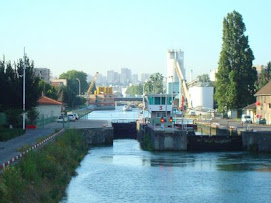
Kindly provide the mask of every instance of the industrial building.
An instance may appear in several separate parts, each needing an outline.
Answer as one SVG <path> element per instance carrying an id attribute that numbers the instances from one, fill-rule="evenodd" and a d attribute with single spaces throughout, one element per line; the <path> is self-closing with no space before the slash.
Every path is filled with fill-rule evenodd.
<path id="1" fill-rule="evenodd" d="M 178 106 L 181 110 L 188 109 L 193 109 L 201 107 L 202 108 L 213 109 L 213 98 L 214 88 L 210 84 L 210 82 L 202 82 L 197 79 L 188 83 L 186 81 L 184 63 L 184 52 L 180 50 L 169 50 L 167 53 L 167 75 L 166 79 L 167 87 L 167 94 L 177 95 L 176 97 L 177 103 L 175 100 L 174 104 Z"/>

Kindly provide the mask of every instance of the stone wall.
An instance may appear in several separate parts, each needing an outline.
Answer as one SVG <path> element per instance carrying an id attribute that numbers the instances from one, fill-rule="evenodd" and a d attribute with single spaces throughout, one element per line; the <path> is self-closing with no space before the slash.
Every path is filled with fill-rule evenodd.
<path id="1" fill-rule="evenodd" d="M 243 146 L 244 150 L 260 152 L 271 152 L 271 133 L 269 132 L 242 132 L 242 134 Z"/>
<path id="2" fill-rule="evenodd" d="M 178 131 L 170 131 L 172 130 L 166 131 L 161 131 L 153 130 L 150 126 L 144 125 L 142 125 L 139 132 L 138 131 L 138 136 L 137 138 L 140 143 L 142 148 L 147 150 L 164 151 L 178 151 L 187 150 L 187 136 L 186 132 Z"/>
<path id="3" fill-rule="evenodd" d="M 112 127 L 109 127 L 105 128 L 91 128 L 79 129 L 82 133 L 86 139 L 87 143 L 90 145 L 113 145 L 113 129 Z"/>
<path id="4" fill-rule="evenodd" d="M 187 147 L 188 151 L 239 151 L 243 150 L 242 141 L 242 137 L 240 136 L 189 136 L 188 139 L 188 145 Z"/>

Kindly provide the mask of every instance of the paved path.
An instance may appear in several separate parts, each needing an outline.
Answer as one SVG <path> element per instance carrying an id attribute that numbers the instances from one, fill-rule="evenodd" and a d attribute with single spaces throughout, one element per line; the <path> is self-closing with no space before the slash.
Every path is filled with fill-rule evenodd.
<path id="1" fill-rule="evenodd" d="M 23 135 L 4 142 L 0 142 L 0 164 L 2 164 L 10 160 L 16 156 L 18 156 L 21 152 L 17 151 L 22 147 L 27 145 L 30 146 L 35 145 L 40 138 L 44 138 L 55 133 L 56 129 L 60 129 L 59 130 L 63 128 L 63 123 L 59 123 L 56 122 L 45 125 L 43 128 L 31 129 L 25 131 L 27 132 Z M 64 124 L 64 128 L 92 128 L 107 127 L 111 127 L 111 123 L 105 120 L 89 120 L 81 119 L 79 120 L 74 122 L 66 123 Z"/>
<path id="2" fill-rule="evenodd" d="M 260 131 L 271 132 L 271 126 L 269 125 L 250 124 L 243 124 L 239 121 L 234 119 L 215 119 L 211 120 L 206 120 L 200 121 L 206 123 L 206 124 L 210 124 L 211 123 L 212 125 L 217 124 L 221 128 L 227 128 L 231 127 L 235 128 L 239 130 L 247 130 L 245 129 L 256 131 Z"/>

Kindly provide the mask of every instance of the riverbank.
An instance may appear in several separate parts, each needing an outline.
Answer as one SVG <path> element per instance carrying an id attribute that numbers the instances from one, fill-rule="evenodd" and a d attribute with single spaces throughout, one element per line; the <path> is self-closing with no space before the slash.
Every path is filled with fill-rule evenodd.
<path id="1" fill-rule="evenodd" d="M 16 165 L 7 167 L 3 172 L 0 178 L 0 202 L 58 202 L 63 197 L 66 187 L 79 164 L 88 151 L 88 146 L 83 135 L 79 131 L 73 130 L 66 130 L 62 136 L 56 138 L 55 141 L 49 144 L 38 151 L 31 151 Z"/>

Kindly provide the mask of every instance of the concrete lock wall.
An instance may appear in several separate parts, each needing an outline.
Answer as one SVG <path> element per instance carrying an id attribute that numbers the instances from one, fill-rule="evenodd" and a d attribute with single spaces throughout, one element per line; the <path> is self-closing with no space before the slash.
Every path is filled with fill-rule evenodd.
<path id="1" fill-rule="evenodd" d="M 242 132 L 243 149 L 246 150 L 250 151 L 265 152 L 271 152 L 271 134 L 267 132 Z"/>
<path id="2" fill-rule="evenodd" d="M 240 136 L 189 136 L 188 139 L 188 151 L 240 151 L 243 149 L 242 142 L 242 137 Z"/>
<path id="3" fill-rule="evenodd" d="M 139 133 L 140 136 L 138 138 L 140 137 L 139 141 L 144 143 L 144 136 L 146 136 L 150 135 L 151 139 L 151 144 L 153 148 L 153 150 L 158 151 L 178 151 L 187 150 L 187 136 L 186 132 L 178 131 L 173 131 L 175 132 L 169 131 L 170 132 L 164 131 L 160 131 L 154 130 L 148 126 L 145 126 L 142 133 Z"/>
<path id="4" fill-rule="evenodd" d="M 86 142 L 90 145 L 113 145 L 113 128 L 91 128 L 87 129 L 80 129 L 80 130 L 86 139 Z"/>

